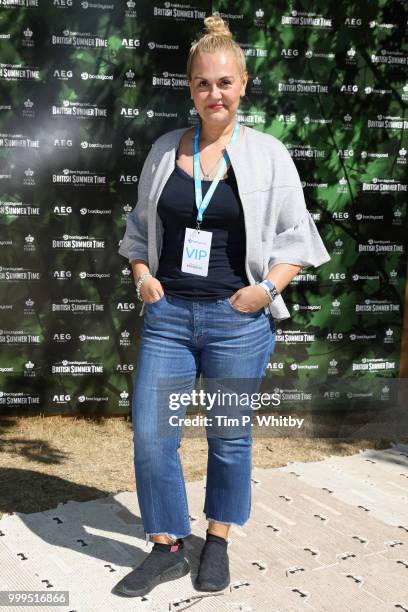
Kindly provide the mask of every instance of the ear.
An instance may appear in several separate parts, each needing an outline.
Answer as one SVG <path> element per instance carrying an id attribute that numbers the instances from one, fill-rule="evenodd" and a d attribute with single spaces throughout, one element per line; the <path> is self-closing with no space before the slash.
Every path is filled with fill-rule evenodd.
<path id="1" fill-rule="evenodd" d="M 248 80 L 248 73 L 246 70 L 242 78 L 241 96 L 243 96 L 245 95 L 245 91 Z"/>

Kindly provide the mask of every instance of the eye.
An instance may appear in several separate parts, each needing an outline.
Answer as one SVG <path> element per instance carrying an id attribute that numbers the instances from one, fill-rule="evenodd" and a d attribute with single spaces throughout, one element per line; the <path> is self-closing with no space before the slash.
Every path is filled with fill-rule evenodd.
<path id="1" fill-rule="evenodd" d="M 231 81 L 227 79 L 222 81 L 222 85 L 230 85 L 231 83 Z"/>

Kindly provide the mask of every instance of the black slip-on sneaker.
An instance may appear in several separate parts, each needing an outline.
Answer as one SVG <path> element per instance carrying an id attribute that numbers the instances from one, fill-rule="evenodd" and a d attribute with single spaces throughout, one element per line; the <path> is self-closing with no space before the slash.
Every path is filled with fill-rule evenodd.
<path id="1" fill-rule="evenodd" d="M 123 596 L 132 597 L 136 597 L 145 595 L 151 591 L 154 587 L 161 583 L 178 579 L 184 576 L 191 570 L 188 562 L 184 555 L 184 543 L 178 544 L 178 549 L 171 552 L 164 550 L 161 544 L 155 543 L 151 551 L 138 566 L 118 582 L 112 590 L 112 593 Z"/>
<path id="2" fill-rule="evenodd" d="M 195 589 L 201 591 L 219 591 L 225 589 L 230 583 L 229 559 L 227 551 L 227 542 L 221 543 L 221 538 L 212 538 L 211 534 L 208 534 L 206 543 L 204 545 L 200 555 L 200 563 L 194 585 Z"/>

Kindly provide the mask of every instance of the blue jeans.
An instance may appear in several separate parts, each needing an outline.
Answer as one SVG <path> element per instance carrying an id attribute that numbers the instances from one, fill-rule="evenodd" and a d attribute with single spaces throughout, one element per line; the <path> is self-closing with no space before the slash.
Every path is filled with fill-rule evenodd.
<path id="1" fill-rule="evenodd" d="M 142 521 L 147 541 L 150 535 L 166 535 L 172 538 L 184 538 L 191 533 L 187 498 L 181 462 L 178 451 L 181 444 L 182 425 L 170 425 L 168 393 L 166 402 L 159 391 L 163 389 L 163 380 L 167 383 L 169 393 L 190 393 L 195 389 L 197 378 L 202 372 L 204 379 L 252 379 L 251 393 L 258 390 L 275 345 L 275 327 L 273 318 L 262 308 L 253 313 L 243 313 L 234 308 L 227 298 L 204 301 L 192 301 L 165 294 L 160 300 L 146 306 L 137 370 L 135 376 L 132 403 L 132 417 L 136 487 Z M 251 504 L 252 431 L 235 435 L 209 437 L 207 430 L 208 456 L 204 512 L 207 520 L 242 526 L 249 519 Z M 181 406 L 176 417 L 185 417 L 187 406 Z M 159 416 L 161 432 L 157 426 Z"/>

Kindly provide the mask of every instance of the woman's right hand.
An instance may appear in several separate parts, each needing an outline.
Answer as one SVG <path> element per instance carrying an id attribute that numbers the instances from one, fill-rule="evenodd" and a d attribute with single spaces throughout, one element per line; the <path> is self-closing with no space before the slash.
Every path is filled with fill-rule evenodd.
<path id="1" fill-rule="evenodd" d="M 159 280 L 154 277 L 147 277 L 142 284 L 140 289 L 140 293 L 142 298 L 145 303 L 153 303 L 159 300 L 164 295 L 164 291 L 162 286 Z"/>

